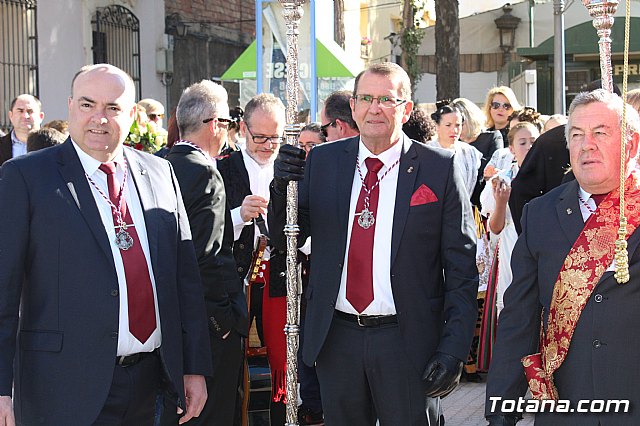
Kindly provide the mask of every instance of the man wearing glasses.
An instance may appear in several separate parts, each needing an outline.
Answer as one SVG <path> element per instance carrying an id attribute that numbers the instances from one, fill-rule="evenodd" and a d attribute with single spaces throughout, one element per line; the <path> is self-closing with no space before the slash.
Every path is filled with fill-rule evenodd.
<path id="1" fill-rule="evenodd" d="M 227 138 L 229 119 L 228 94 L 222 86 L 209 80 L 203 80 L 188 87 L 182 94 L 176 112 L 177 122 L 182 138 L 174 144 L 166 159 L 171 163 L 177 178 L 188 217 L 204 292 L 209 326 L 209 333 L 213 364 L 213 376 L 206 379 L 208 399 L 199 417 L 188 421 L 189 425 L 224 426 L 233 424 L 238 386 L 241 375 L 244 356 L 241 339 L 248 334 L 247 307 L 242 284 L 236 272 L 237 267 L 232 253 L 233 235 L 231 220 L 226 201 L 224 184 L 221 175 L 216 169 L 215 157 L 219 154 Z M 174 403 L 165 400 L 165 408 L 161 425 L 166 426 L 175 425 L 179 422 Z"/>
<path id="2" fill-rule="evenodd" d="M 321 111 L 321 130 L 328 142 L 355 136 L 359 135 L 358 128 L 352 116 L 350 104 L 352 92 L 346 91 L 337 91 L 328 96 Z"/>
<path id="3" fill-rule="evenodd" d="M 273 177 L 273 164 L 279 150 L 286 122 L 285 108 L 282 102 L 271 94 L 259 94 L 250 100 L 245 107 L 244 120 L 241 124 L 241 131 L 246 135 L 246 146 L 241 150 L 218 162 L 218 168 L 223 177 L 234 228 L 234 254 L 237 264 L 237 272 L 244 279 L 249 271 L 255 246 L 259 236 L 269 234 L 266 224 L 267 207 L 269 199 L 269 185 Z M 286 309 L 285 252 L 266 246 L 260 273 L 256 280 L 257 285 L 251 285 L 251 294 L 249 324 L 255 316 L 259 338 L 267 348 L 272 378 L 271 425 L 283 425 L 285 421 L 285 383 L 286 343 L 283 331 L 286 320 Z"/>
<path id="4" fill-rule="evenodd" d="M 447 395 L 457 384 L 471 343 L 476 316 L 477 270 L 475 262 L 475 238 L 470 206 L 460 173 L 454 166 L 452 154 L 411 141 L 401 130 L 402 124 L 408 120 L 413 107 L 409 76 L 395 63 L 373 64 L 358 76 L 350 105 L 361 135 L 316 147 L 304 162 L 304 152 L 290 145 L 283 145 L 274 167 L 269 220 L 273 241 L 278 248 L 285 245 L 283 230 L 286 219 L 286 183 L 300 179 L 299 206 L 300 242 L 310 235 L 313 242 L 313 258 L 308 289 L 303 358 L 307 365 L 316 365 L 326 424 L 342 426 L 386 424 L 423 426 L 438 424 L 439 397 Z"/>

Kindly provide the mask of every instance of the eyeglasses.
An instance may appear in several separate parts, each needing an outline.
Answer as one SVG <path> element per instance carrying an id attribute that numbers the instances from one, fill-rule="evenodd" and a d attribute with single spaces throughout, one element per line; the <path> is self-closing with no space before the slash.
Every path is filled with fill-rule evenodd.
<path id="1" fill-rule="evenodd" d="M 206 124 L 214 120 L 216 120 L 220 123 L 228 124 L 234 121 L 233 119 L 218 117 L 214 117 L 212 118 L 208 118 L 202 121 L 202 122 Z"/>
<path id="2" fill-rule="evenodd" d="M 320 126 L 320 130 L 324 137 L 326 138 L 328 137 L 327 128 L 331 126 L 331 127 L 335 127 L 336 121 L 338 120 L 334 120 L 326 124 Z"/>
<path id="3" fill-rule="evenodd" d="M 406 100 L 395 98 L 388 96 L 384 96 L 374 97 L 370 95 L 354 95 L 353 98 L 358 103 L 367 105 L 371 105 L 375 99 L 380 107 L 387 108 L 393 108 L 407 102 Z"/>
<path id="4" fill-rule="evenodd" d="M 157 118 L 162 119 L 164 118 L 164 114 L 148 114 L 148 118 L 151 120 L 155 121 Z"/>
<path id="5" fill-rule="evenodd" d="M 297 147 L 306 151 L 307 153 L 313 149 L 319 143 L 313 142 L 299 142 L 297 145 Z"/>
<path id="6" fill-rule="evenodd" d="M 251 131 L 248 125 L 246 126 L 245 126 L 252 139 L 254 143 L 259 144 L 263 144 L 267 142 L 274 144 L 279 144 L 283 143 L 284 138 L 281 136 L 272 136 L 258 135 L 254 135 Z"/>
<path id="7" fill-rule="evenodd" d="M 502 108 L 506 110 L 508 110 L 512 108 L 512 105 L 508 103 L 492 102 L 491 104 L 491 108 L 495 110 Z"/>

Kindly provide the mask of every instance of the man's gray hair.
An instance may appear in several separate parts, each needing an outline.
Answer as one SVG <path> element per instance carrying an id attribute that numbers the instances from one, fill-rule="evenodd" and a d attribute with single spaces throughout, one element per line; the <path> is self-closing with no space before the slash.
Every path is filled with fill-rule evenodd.
<path id="1" fill-rule="evenodd" d="M 244 113 L 244 121 L 250 126 L 252 116 L 257 110 L 276 113 L 281 112 L 285 116 L 285 107 L 280 99 L 269 93 L 263 93 L 255 96 L 247 103 Z"/>
<path id="2" fill-rule="evenodd" d="M 568 145 L 570 138 L 570 132 L 572 125 L 572 116 L 576 108 L 590 104 L 599 102 L 605 104 L 619 116 L 619 125 L 622 126 L 622 121 L 623 101 L 621 97 L 604 89 L 597 89 L 590 92 L 581 92 L 576 96 L 570 106 L 568 116 L 568 122 L 565 129 L 565 136 Z M 627 104 L 626 113 L 627 136 L 640 132 L 640 118 L 637 111 L 631 105 Z"/>
<path id="3" fill-rule="evenodd" d="M 204 80 L 193 84 L 184 90 L 179 101 L 176 112 L 176 118 L 180 134 L 183 136 L 199 131 L 206 124 L 202 121 L 215 116 L 225 118 L 229 118 L 228 96 L 226 89 L 220 85 L 210 80 Z"/>

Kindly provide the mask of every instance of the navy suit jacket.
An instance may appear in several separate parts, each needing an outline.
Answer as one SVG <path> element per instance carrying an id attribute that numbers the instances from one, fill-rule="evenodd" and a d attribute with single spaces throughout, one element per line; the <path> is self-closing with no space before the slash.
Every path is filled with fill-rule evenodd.
<path id="1" fill-rule="evenodd" d="M 391 268 L 389 272 L 399 325 L 408 356 L 412 361 L 417 374 L 422 374 L 430 357 L 438 350 L 464 361 L 468 355 L 477 314 L 478 273 L 475 261 L 476 245 L 470 202 L 459 173 L 454 167 L 452 155 L 446 151 L 411 141 L 409 149 L 401 154 L 393 223 L 377 223 L 377 227 L 392 226 Z M 303 242 L 311 234 L 313 260 L 308 288 L 303 357 L 306 364 L 313 365 L 325 341 L 333 318 L 345 257 L 349 216 L 350 197 L 359 147 L 359 136 L 317 146 L 309 155 L 304 178 L 299 187 L 299 223 L 301 230 L 299 241 Z M 285 197 L 272 188 L 269 220 L 273 238 L 278 245 L 284 246 Z M 432 190 L 439 201 L 410 207 L 411 196 L 423 183 Z"/>
<path id="2" fill-rule="evenodd" d="M 0 230 L 0 395 L 11 395 L 12 382 L 15 386 L 14 407 L 18 424 L 89 425 L 95 420 L 103 405 L 111 385 L 117 348 L 119 312 L 118 281 L 106 232 L 81 164 L 71 140 L 63 144 L 8 161 L 0 169 L 0 200 L 4 223 Z M 169 389 L 184 407 L 183 374 L 211 375 L 211 360 L 207 323 L 198 269 L 187 218 L 178 186 L 169 162 L 125 147 L 125 156 L 143 208 L 156 287 L 162 338 L 160 354 Z"/>
<path id="3" fill-rule="evenodd" d="M 637 248 L 640 241 L 640 232 L 636 231 L 628 239 L 630 283 L 618 285 L 611 271 L 605 272 L 593 291 L 577 323 L 566 359 L 553 376 L 560 399 L 570 400 L 574 405 L 581 399 L 630 399 L 631 414 L 614 413 L 589 415 L 585 413 L 536 415 L 536 425 L 615 426 L 640 424 L 640 388 L 635 380 L 640 374 L 637 361 L 640 357 L 640 330 L 635 319 L 640 319 L 640 252 Z M 546 322 L 556 280 L 567 255 L 584 227 L 578 199 L 578 181 L 571 181 L 525 204 L 522 219 L 522 232 L 515 246 L 512 257 L 513 280 L 505 295 L 505 306 L 500 315 L 487 386 L 486 415 L 492 415 L 490 397 L 513 399 L 524 397 L 527 387 L 521 357 L 538 352 L 541 311 L 543 307 Z"/>

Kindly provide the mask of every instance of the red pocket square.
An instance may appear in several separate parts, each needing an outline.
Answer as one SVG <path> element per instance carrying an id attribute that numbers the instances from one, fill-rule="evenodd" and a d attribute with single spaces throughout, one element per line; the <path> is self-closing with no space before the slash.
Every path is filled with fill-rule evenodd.
<path id="1" fill-rule="evenodd" d="M 438 201 L 436 196 L 431 189 L 424 184 L 422 184 L 413 194 L 411 198 L 410 206 L 416 206 Z"/>

